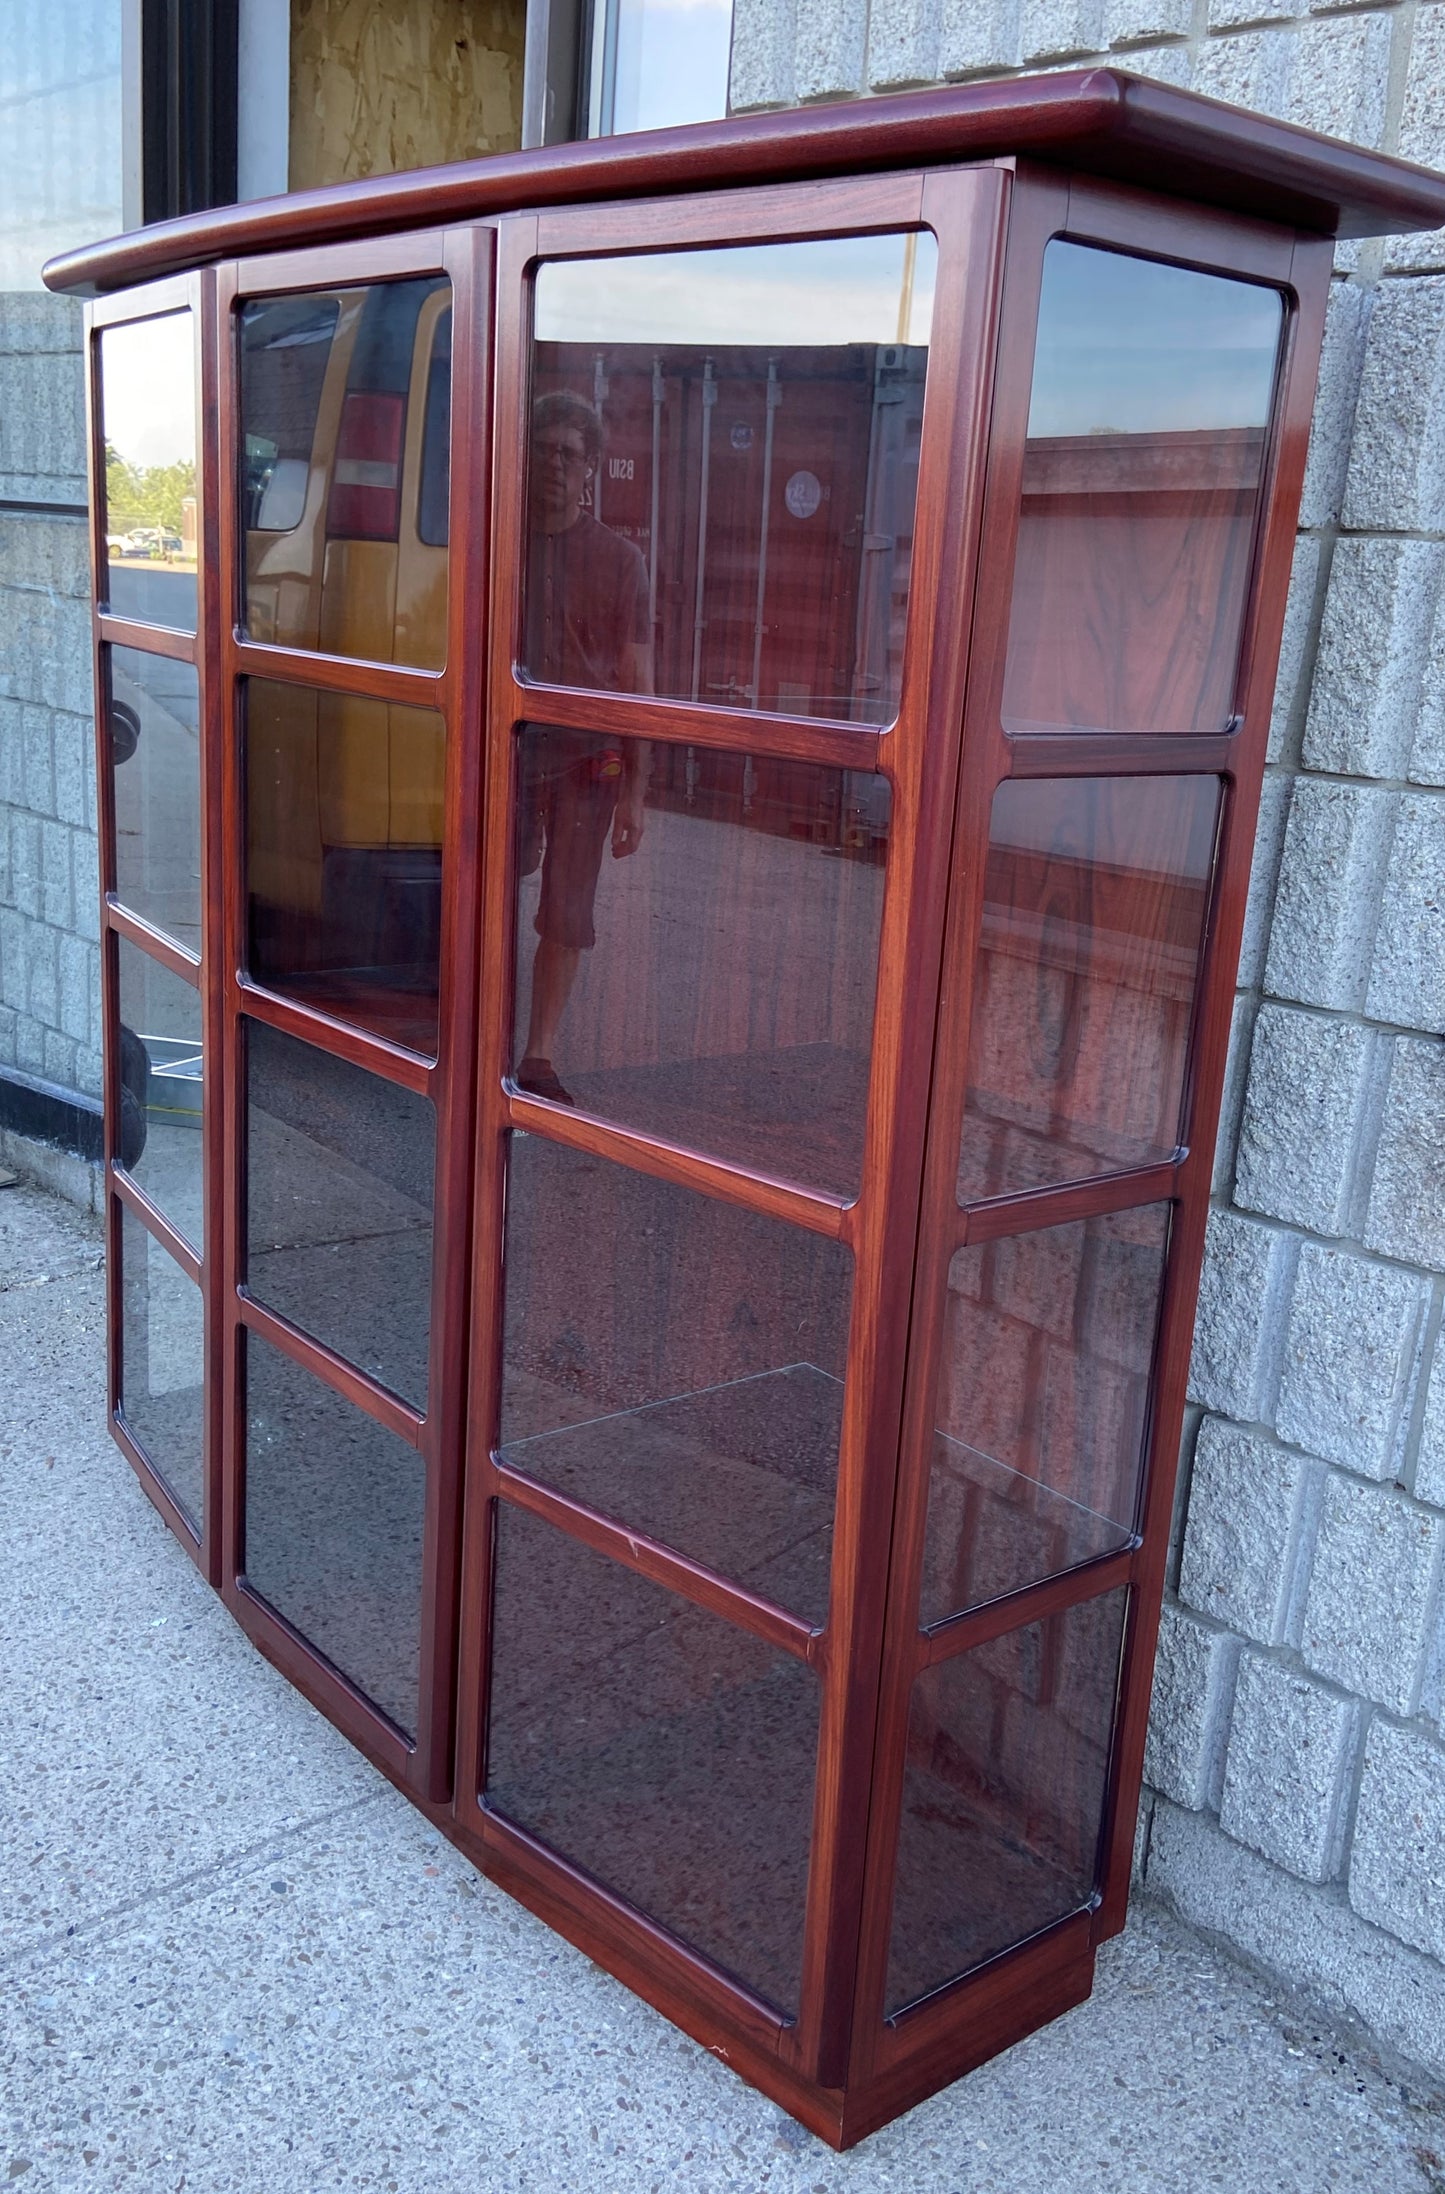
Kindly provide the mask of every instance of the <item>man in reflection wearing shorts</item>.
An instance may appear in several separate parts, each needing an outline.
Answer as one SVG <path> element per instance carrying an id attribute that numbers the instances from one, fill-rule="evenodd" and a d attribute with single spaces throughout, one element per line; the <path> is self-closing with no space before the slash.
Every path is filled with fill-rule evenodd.
<path id="1" fill-rule="evenodd" d="M 563 391 L 540 398 L 533 408 L 529 480 L 524 662 L 529 676 L 539 682 L 594 690 L 651 693 L 653 686 L 647 569 L 637 548 L 598 522 L 582 504 L 600 463 L 602 436 L 598 414 L 581 396 Z M 648 766 L 647 743 L 558 727 L 540 727 L 522 740 L 519 829 L 521 873 L 542 871 L 527 1039 L 516 1077 L 519 1088 L 556 1103 L 573 1102 L 552 1065 L 557 1032 L 584 952 L 594 945 L 593 909 L 604 849 L 609 842 L 614 859 L 633 855 L 641 839 Z"/>

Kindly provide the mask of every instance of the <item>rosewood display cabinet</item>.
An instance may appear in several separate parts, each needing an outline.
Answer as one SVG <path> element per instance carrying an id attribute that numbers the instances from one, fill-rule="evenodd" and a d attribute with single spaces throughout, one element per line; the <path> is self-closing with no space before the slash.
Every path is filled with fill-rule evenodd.
<path id="1" fill-rule="evenodd" d="M 1123 1923 L 1190 1336 L 1247 879 L 1333 241 L 1445 223 L 1445 183 L 1420 171 L 1115 73 L 1090 71 L 545 151 L 188 218 L 57 261 L 46 278 L 90 305 L 113 1430 L 151 1497 L 254 1642 L 484 1870 L 826 2138 L 842 2146 L 1088 1994 L 1097 1944 Z"/>

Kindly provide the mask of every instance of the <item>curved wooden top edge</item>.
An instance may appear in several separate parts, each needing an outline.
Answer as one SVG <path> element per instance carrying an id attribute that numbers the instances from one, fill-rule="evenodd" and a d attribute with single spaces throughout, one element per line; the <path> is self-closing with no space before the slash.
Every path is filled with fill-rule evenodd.
<path id="1" fill-rule="evenodd" d="M 56 257 L 42 271 L 48 289 L 74 294 L 106 293 L 243 252 L 249 255 L 455 222 L 507 211 L 1010 156 L 1039 157 L 1091 174 L 1337 237 L 1400 233 L 1445 225 L 1445 175 L 1121 71 L 1095 68 L 850 101 L 487 157 L 187 215 Z"/>

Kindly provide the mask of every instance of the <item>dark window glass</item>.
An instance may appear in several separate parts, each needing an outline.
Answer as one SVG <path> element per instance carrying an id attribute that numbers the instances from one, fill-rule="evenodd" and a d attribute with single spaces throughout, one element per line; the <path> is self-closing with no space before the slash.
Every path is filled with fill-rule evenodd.
<path id="1" fill-rule="evenodd" d="M 926 1625 L 1127 1544 L 1134 1534 L 1170 1209 L 1160 1204 L 1021 1234 L 957 1252 L 950 1268 L 937 1406 L 920 1618 Z"/>
<path id="2" fill-rule="evenodd" d="M 963 1202 L 1144 1166 L 1171 1157 L 1180 1143 L 1182 1098 L 1214 854 L 1219 795 L 1217 778 L 1135 778 L 1005 782 L 994 800 L 974 998 L 957 1193 Z"/>
<path id="3" fill-rule="evenodd" d="M 201 950 L 200 752 L 198 676 L 193 665 L 128 649 L 109 648 L 109 749 L 114 784 L 117 897 L 123 905 L 161 929 L 198 957 Z"/>
<path id="4" fill-rule="evenodd" d="M 1283 313 L 1278 291 L 1055 239 L 1045 253 L 1004 699 L 1010 726 L 1158 731 L 1223 728 L 1231 711 Z"/>
<path id="5" fill-rule="evenodd" d="M 204 1477 L 204 1319 L 201 1291 L 132 1214 L 121 1209 L 121 1289 L 120 1412 L 124 1422 L 199 1534 L 202 1526 Z"/>
<path id="6" fill-rule="evenodd" d="M 189 311 L 104 328 L 99 337 L 100 405 L 105 461 L 104 508 L 106 551 L 103 606 L 120 615 L 189 632 L 197 630 L 196 394 L 194 332 Z"/>
<path id="7" fill-rule="evenodd" d="M 254 679 L 244 688 L 249 970 L 253 978 L 301 1002 L 426 1054 L 435 1053 L 437 1037 L 445 754 L 444 721 L 436 712 Z"/>
<path id="8" fill-rule="evenodd" d="M 204 1250 L 202 1005 L 198 989 L 122 938 L 118 938 L 121 1113 L 117 1138 L 118 1160 L 161 1212 L 201 1254 Z"/>
<path id="9" fill-rule="evenodd" d="M 818 1718 L 818 1684 L 808 1667 L 506 1504 L 499 1505 L 486 1801 L 489 1806 L 535 1835 L 786 2012 L 798 2004 Z"/>
<path id="10" fill-rule="evenodd" d="M 428 277 L 329 293 L 256 299 L 241 309 L 240 322 L 245 629 L 253 639 L 335 654 L 435 668 L 445 660 L 450 367 L 450 286 Z"/>
<path id="11" fill-rule="evenodd" d="M 860 1181 L 890 799 L 886 778 L 792 761 L 537 727 L 519 740 L 517 973 L 514 1066 L 521 1087 L 655 1135 L 846 1197 Z"/>
<path id="12" fill-rule="evenodd" d="M 429 1100 L 256 1022 L 247 1019 L 247 1287 L 256 1298 L 332 1348 L 422 1411 L 426 1408 L 430 1321 L 435 1113 Z"/>
<path id="13" fill-rule="evenodd" d="M 417 1722 L 426 1469 L 419 1453 L 257 1337 L 246 1333 L 245 1573 L 247 1583 L 406 1734 L 414 1734 Z"/>
<path id="14" fill-rule="evenodd" d="M 932 236 L 917 233 L 545 263 L 536 279 L 523 657 L 529 675 L 541 681 L 884 724 L 896 713 L 911 560 L 923 391 L 937 252 Z"/>
<path id="15" fill-rule="evenodd" d="M 826 1611 L 851 1275 L 851 1255 L 835 1242 L 533 1137 L 514 1135 L 509 1173 L 501 1453 L 513 1466 L 819 1623 Z"/>
<path id="16" fill-rule="evenodd" d="M 1095 1891 L 1127 1596 L 1122 1589 L 1063 1611 L 919 1673 L 910 1708 L 886 2002 L 890 2015 L 1093 1900 Z"/>

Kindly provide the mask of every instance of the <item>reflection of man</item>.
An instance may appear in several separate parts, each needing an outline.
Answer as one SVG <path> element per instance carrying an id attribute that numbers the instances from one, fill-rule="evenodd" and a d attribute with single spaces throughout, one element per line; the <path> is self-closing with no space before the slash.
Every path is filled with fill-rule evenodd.
<path id="1" fill-rule="evenodd" d="M 613 691 L 652 692 L 652 660 L 646 567 L 636 548 L 598 522 L 581 504 L 601 458 L 601 427 L 595 410 L 577 394 L 561 392 L 541 398 L 533 409 L 529 493 L 529 532 L 525 598 L 525 665 L 530 677 L 545 683 Z M 553 726 L 526 734 L 522 745 L 521 866 L 525 874 L 542 865 L 528 1035 L 517 1075 L 518 1087 L 555 1102 L 572 1102 L 552 1067 L 553 1045 L 584 952 L 595 943 L 592 912 L 605 842 L 617 859 L 635 853 L 642 835 L 648 749 L 644 743 Z"/>

